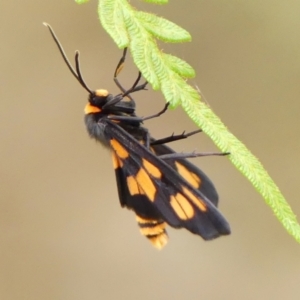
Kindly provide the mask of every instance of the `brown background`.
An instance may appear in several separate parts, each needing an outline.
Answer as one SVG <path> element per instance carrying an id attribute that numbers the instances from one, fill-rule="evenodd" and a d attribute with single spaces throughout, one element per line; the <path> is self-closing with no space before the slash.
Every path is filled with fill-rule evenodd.
<path id="1" fill-rule="evenodd" d="M 52 25 L 72 60 L 75 49 L 80 49 L 83 73 L 91 88 L 106 88 L 116 94 L 117 89 L 112 80 L 112 73 L 121 53 L 98 23 L 96 0 L 80 7 L 72 1 L 29 1 L 1 1 L 0 8 L 1 43 L 0 50 L 1 189 L 0 208 L 0 299 L 10 300 L 25 299 L 62 299 L 67 300 L 88 299 L 300 299 L 300 246 L 284 230 L 260 196 L 243 176 L 224 158 L 200 158 L 194 160 L 214 181 L 221 196 L 220 209 L 231 223 L 233 235 L 207 243 L 183 230 L 169 230 L 171 241 L 162 252 L 155 251 L 139 233 L 132 213 L 119 207 L 115 180 L 109 153 L 88 138 L 82 120 L 87 94 L 75 80 L 65 66 L 47 30 L 41 23 L 45 20 Z M 196 68 L 197 78 L 190 83 L 200 87 L 208 103 L 227 125 L 260 159 L 292 206 L 296 214 L 300 213 L 299 195 L 300 161 L 299 121 L 300 69 L 300 1 L 240 1 L 173 1 L 167 6 L 154 6 L 138 3 L 144 10 L 153 11 L 174 21 L 190 31 L 193 37 L 193 43 L 160 47 L 185 59 Z M 196 129 L 179 108 L 148 124 L 154 136 L 161 137 L 172 132 Z M 157 92 L 147 91 L 136 95 L 139 116 L 155 112 L 163 106 L 162 96 Z M 181 151 L 197 150 L 202 151 L 217 150 L 208 138 L 200 134 L 186 141 L 175 143 L 174 148 Z M 130 60 L 120 78 L 128 87 L 136 77 L 136 70 Z"/>

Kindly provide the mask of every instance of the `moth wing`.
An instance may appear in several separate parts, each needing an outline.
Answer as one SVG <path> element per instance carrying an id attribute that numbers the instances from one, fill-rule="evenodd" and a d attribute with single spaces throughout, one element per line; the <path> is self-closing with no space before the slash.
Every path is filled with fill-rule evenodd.
<path id="1" fill-rule="evenodd" d="M 165 160 L 165 162 L 175 170 L 187 181 L 195 188 L 199 190 L 203 194 L 216 206 L 218 205 L 218 201 L 219 199 L 218 194 L 214 185 L 207 175 L 200 169 L 186 159 L 173 159 L 171 160 Z M 158 144 L 160 145 L 155 145 L 151 146 L 151 150 L 157 155 L 161 155 L 175 153 L 171 148 L 163 144 Z"/>
<path id="2" fill-rule="evenodd" d="M 216 207 L 200 190 L 195 188 L 181 176 L 170 166 L 154 154 L 118 125 L 111 121 L 105 120 L 106 124 L 105 129 L 105 133 L 116 156 L 120 164 L 126 172 L 125 174 L 129 195 L 133 196 L 138 195 L 140 199 L 146 200 L 140 195 L 144 195 L 152 205 L 161 216 L 170 226 L 177 228 L 185 228 L 192 232 L 201 236 L 206 240 L 212 239 L 230 233 L 229 224 Z"/>

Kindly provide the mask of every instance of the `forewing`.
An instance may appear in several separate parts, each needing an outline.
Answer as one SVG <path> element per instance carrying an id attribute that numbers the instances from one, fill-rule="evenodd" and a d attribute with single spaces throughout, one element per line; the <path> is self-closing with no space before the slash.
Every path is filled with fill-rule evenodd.
<path id="1" fill-rule="evenodd" d="M 114 150 L 112 153 L 113 162 L 116 178 L 118 190 L 119 199 L 122 207 L 126 206 L 126 207 L 135 211 L 137 215 L 143 218 L 152 219 L 160 219 L 161 215 L 154 205 L 149 201 L 147 197 L 144 193 L 143 190 L 136 186 L 137 190 L 134 194 L 130 194 L 129 188 L 132 188 L 135 183 L 132 179 L 134 174 L 129 172 L 131 172 L 133 168 L 128 168 L 128 163 L 124 164 L 123 160 L 118 157 Z"/>
<path id="2" fill-rule="evenodd" d="M 185 159 L 170 159 L 164 161 L 175 170 L 187 181 L 195 188 L 199 190 L 203 194 L 216 206 L 218 205 L 218 200 L 219 198 L 217 192 L 213 183 L 203 171 Z M 161 144 L 159 145 L 155 145 L 151 146 L 151 150 L 157 155 L 161 155 L 174 153 L 176 152 L 166 145 Z"/>
<path id="3" fill-rule="evenodd" d="M 139 199 L 146 199 L 152 204 L 148 207 L 155 207 L 164 220 L 170 225 L 177 228 L 183 227 L 207 240 L 230 233 L 229 225 L 225 219 L 215 206 L 200 190 L 195 188 L 171 167 L 141 144 L 123 129 L 113 122 L 106 119 L 105 133 L 115 154 L 120 164 L 127 173 L 125 174 L 128 191 L 127 194 L 133 196 L 138 195 Z M 146 196 L 141 198 L 142 195 Z"/>

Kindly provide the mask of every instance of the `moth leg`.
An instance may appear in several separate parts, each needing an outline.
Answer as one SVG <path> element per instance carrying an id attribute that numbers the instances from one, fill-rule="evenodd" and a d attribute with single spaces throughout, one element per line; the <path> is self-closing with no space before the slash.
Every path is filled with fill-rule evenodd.
<path id="1" fill-rule="evenodd" d="M 138 117 L 124 116 L 114 116 L 114 115 L 107 117 L 111 120 L 122 121 L 133 121 L 142 123 L 143 121 L 158 117 L 164 113 L 165 113 L 169 105 L 169 103 L 166 103 L 166 104 L 162 110 L 156 114 L 146 117 L 142 118 Z"/>
<path id="2" fill-rule="evenodd" d="M 122 57 L 121 58 L 118 63 L 114 73 L 114 78 L 113 78 L 115 83 L 118 87 L 123 93 L 126 92 L 126 89 L 122 86 L 117 77 L 122 70 L 124 66 L 124 63 L 126 58 L 127 48 L 124 48 Z"/>
<path id="3" fill-rule="evenodd" d="M 206 152 L 204 153 L 192 152 L 190 153 L 175 153 L 160 155 L 159 158 L 165 160 L 174 160 L 181 159 L 198 157 L 209 156 L 226 156 L 230 154 L 230 152 L 226 152 L 222 153 L 218 152 Z"/>
<path id="4" fill-rule="evenodd" d="M 142 118 L 142 121 L 144 121 L 154 118 L 158 117 L 165 113 L 167 111 L 169 104 L 168 102 L 167 102 L 164 107 L 161 111 L 153 115 L 146 117 Z"/>
<path id="5" fill-rule="evenodd" d="M 203 131 L 200 129 L 187 133 L 185 133 L 185 130 L 182 134 L 176 135 L 172 134 L 171 136 L 164 138 L 156 140 L 151 142 L 151 146 L 153 145 L 157 145 L 164 144 L 179 140 L 188 138 L 188 137 Z"/>
<path id="6" fill-rule="evenodd" d="M 146 82 L 138 86 L 138 84 L 141 78 L 141 72 L 138 73 L 138 76 L 134 83 L 130 89 L 126 90 L 119 81 L 117 77 L 122 70 L 124 66 L 125 61 L 127 52 L 127 48 L 124 48 L 122 57 L 121 58 L 115 70 L 114 75 L 114 81 L 115 83 L 122 92 L 123 94 L 123 98 L 127 96 L 130 100 L 134 101 L 130 95 L 132 93 L 140 90 L 144 90 L 148 82 Z"/>

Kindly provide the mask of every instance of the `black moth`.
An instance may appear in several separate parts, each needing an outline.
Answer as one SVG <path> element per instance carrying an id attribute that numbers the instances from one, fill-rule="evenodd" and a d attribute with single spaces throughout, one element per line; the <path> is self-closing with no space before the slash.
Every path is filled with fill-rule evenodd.
<path id="1" fill-rule="evenodd" d="M 141 232 L 156 248 L 160 249 L 165 246 L 168 240 L 166 229 L 167 224 L 175 228 L 185 228 L 191 232 L 200 236 L 205 240 L 210 240 L 220 236 L 230 234 L 230 226 L 226 220 L 217 208 L 218 202 L 218 195 L 212 182 L 201 170 L 185 159 L 189 157 L 201 156 L 201 154 L 194 153 L 180 154 L 175 152 L 165 144 L 176 140 L 183 139 L 200 131 L 192 132 L 188 134 L 174 135 L 158 140 L 153 139 L 146 128 L 142 126 L 143 121 L 160 116 L 167 110 L 168 104 L 157 114 L 144 118 L 137 117 L 135 113 L 135 103 L 131 96 L 132 93 L 145 89 L 147 82 L 139 85 L 141 72 L 131 88 L 127 90 L 122 87 L 117 78 L 125 60 L 126 48 L 114 74 L 115 82 L 122 92 L 115 96 L 102 89 L 93 91 L 86 85 L 81 74 L 79 62 L 79 51 L 75 55 L 75 70 L 71 65 L 52 29 L 48 24 L 43 24 L 48 27 L 70 71 L 89 94 L 88 103 L 85 108 L 85 123 L 90 136 L 110 148 L 112 156 L 116 177 L 120 202 L 122 207 L 126 207 L 134 211 Z M 210 155 L 225 155 L 223 154 L 213 153 Z"/>

